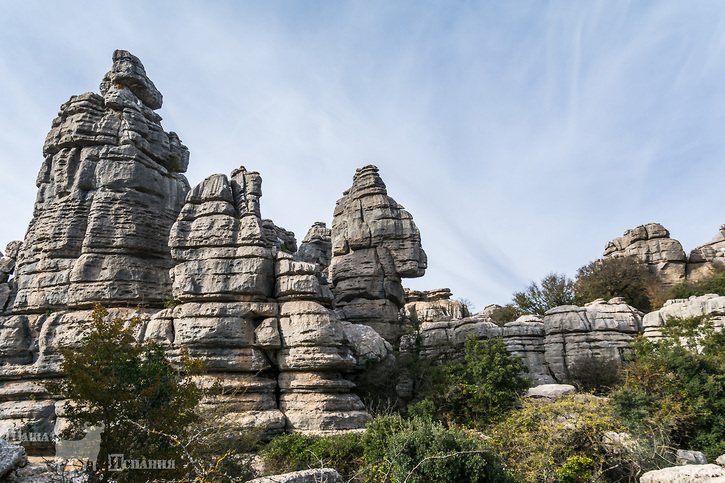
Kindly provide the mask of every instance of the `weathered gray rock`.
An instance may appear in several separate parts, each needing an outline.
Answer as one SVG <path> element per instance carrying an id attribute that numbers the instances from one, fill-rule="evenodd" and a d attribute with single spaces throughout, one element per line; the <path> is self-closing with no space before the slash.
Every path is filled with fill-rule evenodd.
<path id="1" fill-rule="evenodd" d="M 627 256 L 636 256 L 648 265 L 651 272 L 655 274 L 665 283 L 671 285 L 685 281 L 687 269 L 687 258 L 681 245 L 677 240 L 671 239 L 668 231 L 661 225 L 657 223 L 650 223 L 625 231 L 623 236 L 608 242 L 605 248 L 604 257 Z"/>
<path id="2" fill-rule="evenodd" d="M 417 326 L 424 322 L 433 322 L 447 320 L 459 320 L 470 316 L 467 306 L 463 303 L 459 301 L 450 299 L 451 295 L 451 291 L 447 288 L 427 291 L 419 291 L 405 290 L 406 303 L 403 309 L 403 315 L 410 320 L 413 324 Z"/>
<path id="3" fill-rule="evenodd" d="M 689 255 L 687 262 L 687 277 L 688 281 L 697 281 L 707 277 L 710 273 L 714 265 L 718 265 L 722 266 L 725 262 L 725 225 L 722 225 L 718 232 L 710 242 L 693 249 Z"/>
<path id="4" fill-rule="evenodd" d="M 621 362 L 633 338 L 642 332 L 642 313 L 627 304 L 620 297 L 607 301 L 599 299 L 582 307 L 572 306 L 560 306 L 547 311 L 544 317 L 545 341 L 545 356 L 549 371 L 557 382 L 570 381 L 570 371 L 578 364 L 591 358 L 603 361 Z"/>
<path id="5" fill-rule="evenodd" d="M 686 450 L 678 449 L 676 455 L 676 460 L 678 465 L 703 465 L 708 464 L 707 458 L 703 453 L 698 451 Z"/>
<path id="6" fill-rule="evenodd" d="M 264 235 L 259 210 L 259 198 L 261 194 L 261 178 L 257 172 L 249 172 L 243 166 L 232 174 L 231 180 L 224 175 L 218 174 L 210 176 L 190 191 L 176 221 L 171 228 L 169 244 L 173 258 L 176 264 L 171 271 L 174 298 L 181 301 L 241 301 L 265 300 L 273 295 L 274 283 L 274 251 Z"/>
<path id="7" fill-rule="evenodd" d="M 126 52 L 118 51 L 114 55 L 114 66 L 107 76 L 111 83 L 103 97 L 93 93 L 74 96 L 63 105 L 46 139 L 43 151 L 46 158 L 38 176 L 38 195 L 31 223 L 17 257 L 16 280 L 17 293 L 8 310 L 15 312 L 36 312 L 71 307 L 86 307 L 96 302 L 112 305 L 159 303 L 170 294 L 169 270 L 172 265 L 167 243 L 168 232 L 180 209 L 189 186 L 182 173 L 188 161 L 188 152 L 175 134 L 165 132 L 160 125 L 161 118 L 137 97 L 155 96 L 152 83 L 144 81 L 143 68 L 138 60 Z"/>
<path id="8" fill-rule="evenodd" d="M 546 359 L 545 342 L 545 330 L 543 322 L 543 317 L 535 315 L 524 315 L 514 321 L 505 324 L 502 331 L 507 350 L 512 354 L 520 357 L 524 360 L 529 372 L 524 374 L 537 384 L 550 384 L 555 382 L 549 371 Z"/>
<path id="9" fill-rule="evenodd" d="M 721 455 L 716 459 L 716 464 L 725 467 L 725 454 Z"/>
<path id="10" fill-rule="evenodd" d="M 327 273 L 331 261 L 332 253 L 331 230 L 322 222 L 315 222 L 307 233 L 298 250 L 295 254 L 295 258 L 301 261 L 315 264 L 318 272 Z"/>
<path id="11" fill-rule="evenodd" d="M 342 319 L 372 326 L 391 343 L 395 342 L 402 332 L 399 327 L 397 312 L 406 302 L 400 278 L 422 276 L 427 265 L 427 259 L 421 245 L 419 232 L 408 212 L 387 194 L 387 190 L 375 166 L 366 166 L 357 170 L 353 178 L 353 185 L 337 203 L 332 224 L 332 258 L 330 269 L 336 305 Z"/>
<path id="12" fill-rule="evenodd" d="M 17 259 L 22 243 L 22 241 L 16 240 L 9 242 L 6 246 L 5 252 L 5 256 L 12 259 Z"/>
<path id="13" fill-rule="evenodd" d="M 329 468 L 322 468 L 320 469 L 313 469 L 305 470 L 278 475 L 266 476 L 251 480 L 247 483 L 342 483 L 343 479 L 336 470 Z"/>
<path id="14" fill-rule="evenodd" d="M 565 396 L 576 393 L 576 389 L 574 386 L 566 384 L 543 384 L 528 389 L 528 397 L 537 397 L 549 399 L 558 399 Z"/>
<path id="15" fill-rule="evenodd" d="M 127 88 L 131 90 L 134 95 L 150 109 L 159 109 L 162 105 L 162 95 L 156 88 L 153 83 L 147 76 L 144 67 L 138 58 L 126 51 L 122 50 L 116 50 L 113 54 L 113 65 L 112 70 L 105 75 L 99 89 L 104 96 L 114 89 L 120 89 Z"/>
<path id="16" fill-rule="evenodd" d="M 691 465 L 672 467 L 647 472 L 642 475 L 640 479 L 640 483 L 691 483 L 695 482 L 710 483 L 725 483 L 725 469 L 720 466 L 712 464 L 707 464 L 703 465 Z"/>
<path id="17" fill-rule="evenodd" d="M 660 310 L 651 312 L 645 315 L 643 319 L 644 336 L 651 339 L 657 339 L 661 337 L 661 329 L 664 325 L 666 321 L 677 318 L 682 318 L 695 317 L 705 315 L 710 315 L 714 324 L 718 326 L 725 326 L 725 296 L 721 296 L 713 294 L 699 296 L 693 296 L 688 299 L 673 299 L 666 301 Z"/>
<path id="18" fill-rule="evenodd" d="M 24 447 L 20 446 L 12 445 L 0 438 L 0 478 L 3 478 L 15 469 L 27 463 Z"/>

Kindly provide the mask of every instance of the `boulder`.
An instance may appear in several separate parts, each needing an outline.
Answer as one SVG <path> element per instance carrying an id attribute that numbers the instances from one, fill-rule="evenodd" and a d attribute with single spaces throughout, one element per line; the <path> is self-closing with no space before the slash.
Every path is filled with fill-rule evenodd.
<path id="1" fill-rule="evenodd" d="M 576 393 L 576 389 L 574 386 L 566 384 L 545 384 L 530 388 L 529 388 L 527 393 L 528 397 L 536 397 L 550 399 L 558 399 L 565 396 Z"/>
<path id="2" fill-rule="evenodd" d="M 21 446 L 12 445 L 0 438 L 0 480 L 17 468 L 26 464 L 27 463 L 27 459 L 24 448 Z"/>
<path id="3" fill-rule="evenodd" d="M 702 245 L 692 250 L 688 257 L 687 264 L 687 279 L 694 282 L 703 279 L 710 275 L 712 268 L 716 265 L 722 266 L 725 262 L 725 225 L 722 225 L 717 233 L 710 242 Z"/>
<path id="4" fill-rule="evenodd" d="M 676 455 L 676 460 L 678 465 L 704 465 L 708 464 L 707 458 L 703 453 L 698 451 L 686 450 L 678 449 Z"/>
<path id="5" fill-rule="evenodd" d="M 695 482 L 710 483 L 725 483 L 725 468 L 714 464 L 705 464 L 703 465 L 689 465 L 665 468 L 644 473 L 640 479 L 640 483 L 691 483 Z"/>
<path id="6" fill-rule="evenodd" d="M 247 482 L 249 483 L 342 483 L 343 479 L 336 470 L 329 468 L 323 468 L 321 469 L 312 469 L 293 472 L 284 474 L 260 477 Z"/>

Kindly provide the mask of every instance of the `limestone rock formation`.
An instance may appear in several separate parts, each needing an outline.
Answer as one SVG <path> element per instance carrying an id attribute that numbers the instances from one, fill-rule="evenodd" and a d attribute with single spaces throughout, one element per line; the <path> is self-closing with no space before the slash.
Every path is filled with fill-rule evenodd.
<path id="1" fill-rule="evenodd" d="M 644 336 L 651 339 L 657 339 L 661 337 L 661 329 L 664 325 L 666 321 L 677 318 L 685 318 L 706 315 L 712 316 L 713 323 L 717 326 L 725 327 L 725 296 L 721 296 L 713 294 L 699 296 L 693 296 L 688 299 L 673 299 L 666 301 L 664 305 L 660 310 L 651 312 L 645 315 L 643 319 Z"/>
<path id="2" fill-rule="evenodd" d="M 398 322 L 398 311 L 406 303 L 401 278 L 423 276 L 427 263 L 426 255 L 421 246 L 420 234 L 409 213 L 387 194 L 386 186 L 378 174 L 378 167 L 368 165 L 357 170 L 353 178 L 353 185 L 337 203 L 332 224 L 332 257 L 330 269 L 337 310 L 342 318 L 351 322 L 367 324 L 372 327 L 391 343 L 399 337 L 401 332 Z"/>
<path id="3" fill-rule="evenodd" d="M 27 463 L 27 458 L 23 447 L 9 444 L 1 438 L 0 440 L 0 479 L 5 477 L 16 468 L 26 463 Z"/>
<path id="4" fill-rule="evenodd" d="M 717 233 L 711 241 L 692 250 L 688 258 L 687 265 L 687 277 L 688 281 L 697 281 L 709 275 L 711 267 L 715 264 L 722 266 L 725 264 L 725 225 L 722 225 Z"/>
<path id="5" fill-rule="evenodd" d="M 322 222 L 315 222 L 307 233 L 295 255 L 298 260 L 315 264 L 318 272 L 327 273 L 331 261 L 332 253 L 331 230 Z"/>
<path id="6" fill-rule="evenodd" d="M 160 125 L 161 117 L 152 110 L 161 107 L 161 95 L 146 76 L 140 61 L 126 51 L 115 51 L 113 66 L 101 85 L 102 95 L 88 93 L 73 97 L 63 105 L 46 139 L 43 151 L 45 159 L 37 179 L 38 195 L 32 220 L 17 258 L 16 279 L 17 292 L 8 309 L 13 312 L 36 312 L 71 307 L 87 307 L 96 302 L 112 305 L 147 303 L 158 303 L 170 294 L 169 270 L 173 265 L 166 242 L 169 229 L 181 207 L 189 185 L 182 174 L 188 163 L 189 154 L 175 133 L 166 133 Z"/>
<path id="7" fill-rule="evenodd" d="M 22 242 L 16 241 L 11 241 L 6 248 L 6 253 L 5 257 L 0 251 L 0 314 L 2 314 L 5 310 L 15 285 L 14 281 L 9 281 L 15 270 L 17 256 Z"/>
<path id="8" fill-rule="evenodd" d="M 343 479 L 337 471 L 331 468 L 322 468 L 318 469 L 311 469 L 276 475 L 261 477 L 251 480 L 247 483 L 342 483 Z"/>
<path id="9" fill-rule="evenodd" d="M 544 317 L 545 341 L 545 356 L 549 371 L 558 383 L 569 380 L 571 371 L 574 366 L 589 358 L 595 358 L 599 360 L 621 361 L 632 339 L 642 332 L 642 313 L 625 303 L 622 298 L 615 298 L 608 301 L 599 299 L 582 307 L 572 306 L 560 306 L 547 311 Z"/>
<path id="10" fill-rule="evenodd" d="M 542 317 L 537 315 L 525 315 L 520 317 L 515 321 L 504 324 L 502 333 L 507 350 L 514 355 L 521 357 L 524 361 L 529 371 L 526 375 L 537 385 L 554 383 L 554 380 L 548 370 L 544 340 L 545 340 L 545 329 Z"/>
<path id="11" fill-rule="evenodd" d="M 625 256 L 636 256 L 648 265 L 651 272 L 655 274 L 665 283 L 671 285 L 685 281 L 687 258 L 681 245 L 678 241 L 670 238 L 669 231 L 657 223 L 650 223 L 625 231 L 623 236 L 608 242 L 605 248 L 604 257 Z"/>
<path id="12" fill-rule="evenodd" d="M 427 291 L 416 291 L 405 289 L 406 304 L 403 310 L 403 315 L 410 320 L 413 324 L 417 326 L 424 322 L 430 322 L 448 320 L 459 320 L 470 316 L 467 306 L 463 303 L 459 301 L 450 299 L 451 295 L 450 289 L 446 288 Z"/>
<path id="13" fill-rule="evenodd" d="M 640 483 L 725 483 L 725 469 L 720 466 L 713 464 L 705 464 L 703 465 L 690 465 L 671 467 L 649 471 L 643 474 L 640 479 Z"/>

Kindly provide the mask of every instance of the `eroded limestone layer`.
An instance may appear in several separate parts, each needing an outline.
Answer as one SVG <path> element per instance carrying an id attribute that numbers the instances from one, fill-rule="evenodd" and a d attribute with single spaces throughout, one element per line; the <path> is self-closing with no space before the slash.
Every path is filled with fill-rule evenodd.
<path id="1" fill-rule="evenodd" d="M 661 330 L 667 321 L 674 319 L 683 319 L 691 317 L 708 316 L 712 318 L 713 323 L 717 326 L 725 327 L 725 296 L 721 296 L 713 294 L 699 296 L 693 296 L 687 299 L 673 299 L 666 301 L 663 307 L 659 310 L 651 312 L 645 315 L 643 319 L 644 336 L 651 339 L 659 339 L 661 336 Z"/>
<path id="2" fill-rule="evenodd" d="M 405 296 L 400 278 L 423 276 L 428 261 L 421 245 L 420 234 L 409 213 L 389 196 L 376 166 L 366 166 L 357 170 L 353 178 L 353 185 L 337 203 L 332 224 L 332 258 L 330 268 L 336 305 L 340 317 L 346 320 L 371 326 L 390 342 L 395 342 L 401 333 L 398 321 L 398 311 L 405 303 Z"/>
<path id="3" fill-rule="evenodd" d="M 547 311 L 543 319 L 545 334 L 545 357 L 549 372 L 559 382 L 570 380 L 573 368 L 587 360 L 613 361 L 621 362 L 632 339 L 642 332 L 642 313 L 625 303 L 622 298 L 614 298 L 607 302 L 601 298 L 582 307 L 574 306 L 560 306 Z"/>
<path id="4" fill-rule="evenodd" d="M 604 257 L 627 256 L 636 256 L 648 265 L 651 272 L 655 274 L 664 282 L 671 285 L 685 281 L 687 269 L 687 257 L 679 241 L 670 238 L 669 231 L 657 223 L 650 223 L 625 231 L 623 236 L 608 242 L 605 248 Z"/>
<path id="5" fill-rule="evenodd" d="M 723 225 L 711 241 L 692 250 L 688 258 L 687 267 L 687 277 L 688 281 L 697 281 L 709 276 L 714 265 L 725 266 L 725 225 Z"/>
<path id="6" fill-rule="evenodd" d="M 189 186 L 182 173 L 187 169 L 189 154 L 175 133 L 166 133 L 160 125 L 161 117 L 153 111 L 161 106 L 161 95 L 147 77 L 139 59 L 124 51 L 115 51 L 113 66 L 101 85 L 102 95 L 88 93 L 73 97 L 63 105 L 46 139 L 43 151 L 45 159 L 37 179 L 38 193 L 32 220 L 16 260 L 15 291 L 7 307 L 8 312 L 43 312 L 50 309 L 83 308 L 97 302 L 112 305 L 144 303 L 159 303 L 170 294 L 169 270 L 173 265 L 167 243 L 168 232 L 180 209 Z"/>

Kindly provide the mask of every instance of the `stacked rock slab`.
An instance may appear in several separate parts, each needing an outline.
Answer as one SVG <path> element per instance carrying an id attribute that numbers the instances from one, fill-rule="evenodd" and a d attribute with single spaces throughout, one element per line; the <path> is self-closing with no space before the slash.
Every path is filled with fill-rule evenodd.
<path id="1" fill-rule="evenodd" d="M 315 264 L 298 260 L 286 251 L 295 251 L 287 231 L 261 219 L 259 204 L 261 181 L 259 174 L 240 167 L 231 176 L 213 175 L 191 190 L 177 221 L 172 228 L 169 242 L 176 265 L 172 271 L 174 299 L 182 303 L 170 312 L 158 315 L 158 325 L 168 327 L 155 332 L 173 335 L 169 352 L 183 348 L 206 361 L 212 377 L 221 373 L 234 393 L 243 395 L 234 402 L 240 422 L 272 431 L 283 429 L 317 431 L 361 428 L 369 418 L 359 398 L 350 392 L 354 384 L 344 378 L 341 371 L 353 368 L 357 363 L 338 316 L 323 304 L 330 304 L 332 296 Z"/>
<path id="2" fill-rule="evenodd" d="M 353 178 L 353 185 L 337 203 L 332 224 L 332 257 L 330 269 L 337 311 L 342 318 L 351 322 L 369 325 L 391 343 L 395 343 L 401 333 L 398 321 L 398 311 L 406 303 L 401 278 L 423 276 L 427 263 L 426 255 L 421 246 L 420 234 L 409 213 L 387 194 L 386 187 L 379 175 L 377 167 L 369 165 L 357 170 Z"/>
<path id="3" fill-rule="evenodd" d="M 87 307 L 94 303 L 114 304 L 159 302 L 170 293 L 169 270 L 172 264 L 166 240 L 168 232 L 182 205 L 189 184 L 181 173 L 186 170 L 189 154 L 175 133 L 166 133 L 160 125 L 161 117 L 153 111 L 161 106 L 161 95 L 148 78 L 140 61 L 125 50 L 113 53 L 113 66 L 101 84 L 101 95 L 89 93 L 73 97 L 63 105 L 46 139 L 43 151 L 45 159 L 37 179 L 38 193 L 32 220 L 18 256 L 16 274 L 16 294 L 9 307 L 12 312 L 43 312 L 49 309 Z"/>
<path id="4" fill-rule="evenodd" d="M 679 241 L 670 238 L 669 231 L 657 223 L 650 223 L 625 231 L 623 236 L 608 242 L 605 248 L 604 257 L 629 256 L 636 256 L 649 266 L 650 271 L 658 276 L 665 284 L 672 285 L 686 281 L 687 258 Z"/>
<path id="5" fill-rule="evenodd" d="M 5 257 L 0 251 L 0 314 L 2 314 L 5 310 L 16 282 L 10 280 L 15 270 L 17 256 L 20 248 L 21 242 L 17 241 L 13 241 L 7 244 Z"/>
<path id="6" fill-rule="evenodd" d="M 545 343 L 545 356 L 549 371 L 558 383 L 569 380 L 573 367 L 589 359 L 621 362 L 630 343 L 642 330 L 642 313 L 625 303 L 622 298 L 614 298 L 607 302 L 601 298 L 582 307 L 574 306 L 560 306 L 547 311 L 544 317 Z"/>
<path id="7" fill-rule="evenodd" d="M 693 296 L 688 299 L 673 299 L 666 301 L 663 307 L 659 310 L 651 312 L 645 315 L 643 319 L 644 337 L 655 340 L 660 338 L 662 328 L 668 320 L 690 318 L 688 317 L 710 316 L 715 326 L 725 327 L 725 296 L 711 294 L 700 296 Z"/>
<path id="8" fill-rule="evenodd" d="M 56 401 L 47 394 L 44 383 L 61 375 L 59 349 L 78 347 L 91 313 L 87 308 L 98 301 L 111 308 L 109 317 L 122 316 L 130 311 L 121 307 L 161 303 L 171 292 L 169 270 L 173 264 L 167 244 L 168 231 L 182 206 L 189 185 L 182 174 L 188 163 L 188 152 L 175 134 L 164 131 L 154 110 L 161 107 L 161 95 L 148 78 L 139 60 L 124 50 L 113 54 L 113 65 L 101 84 L 101 95 L 90 93 L 71 97 L 54 121 L 43 150 L 45 159 L 37 179 L 38 193 L 32 219 L 23 243 L 13 242 L 7 246 L 8 257 L 2 259 L 2 284 L 11 289 L 0 324 L 0 432 L 27 425 L 40 432 L 51 430 L 56 417 Z M 15 264 L 14 278 L 6 286 L 6 277 L 12 260 Z M 147 321 L 154 309 L 143 314 Z"/>
<path id="9" fill-rule="evenodd" d="M 548 366 L 546 362 L 545 339 L 545 329 L 542 316 L 534 315 L 525 315 L 512 322 L 506 323 L 503 328 L 503 336 L 506 347 L 509 352 L 522 358 L 529 371 L 526 375 L 536 384 L 550 384 L 555 381 L 549 373 Z"/>
<path id="10" fill-rule="evenodd" d="M 725 225 L 723 225 L 711 241 L 692 250 L 688 258 L 687 265 L 687 279 L 694 282 L 702 279 L 708 276 L 711 272 L 712 265 L 718 265 L 722 267 L 725 263 Z"/>

